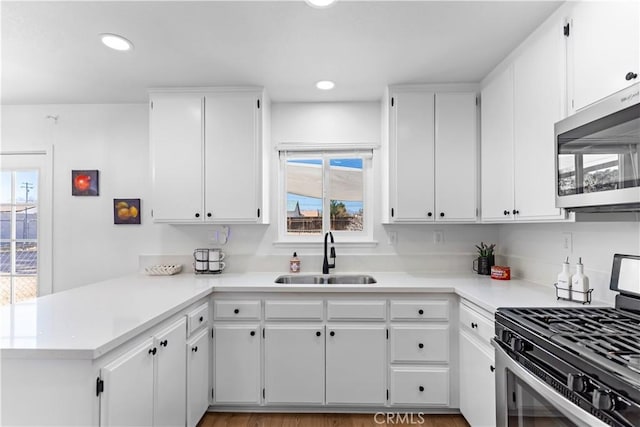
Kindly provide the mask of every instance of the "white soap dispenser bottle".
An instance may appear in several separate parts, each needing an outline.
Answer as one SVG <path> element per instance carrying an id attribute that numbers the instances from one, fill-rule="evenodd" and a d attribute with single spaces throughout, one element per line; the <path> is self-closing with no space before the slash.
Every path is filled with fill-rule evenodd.
<path id="1" fill-rule="evenodd" d="M 562 265 L 562 271 L 558 274 L 557 281 L 557 297 L 565 299 L 571 299 L 572 294 L 571 293 L 572 280 L 572 276 L 569 269 L 570 268 L 568 256 L 565 261 Z"/>
<path id="2" fill-rule="evenodd" d="M 588 302 L 589 281 L 588 277 L 584 273 L 584 267 L 581 261 L 580 257 L 576 267 L 576 274 L 572 276 L 572 300 L 580 302 Z"/>

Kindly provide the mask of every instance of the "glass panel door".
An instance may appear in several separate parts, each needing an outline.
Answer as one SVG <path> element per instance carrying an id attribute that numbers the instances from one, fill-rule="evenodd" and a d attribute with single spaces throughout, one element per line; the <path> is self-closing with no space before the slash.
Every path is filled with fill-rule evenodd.
<path id="1" fill-rule="evenodd" d="M 39 172 L 36 168 L 25 170 L 3 170 L 0 175 L 0 305 L 24 301 L 34 298 L 38 295 L 38 228 Z"/>

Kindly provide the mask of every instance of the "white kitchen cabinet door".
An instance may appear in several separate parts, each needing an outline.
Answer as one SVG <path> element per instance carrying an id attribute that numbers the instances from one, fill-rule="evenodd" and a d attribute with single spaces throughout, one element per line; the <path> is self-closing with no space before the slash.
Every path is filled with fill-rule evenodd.
<path id="1" fill-rule="evenodd" d="M 460 411 L 471 426 L 484 427 L 496 426 L 494 358 L 492 354 L 483 349 L 489 346 L 480 346 L 476 341 L 469 337 L 466 332 L 461 331 L 459 340 L 460 386 Z"/>
<path id="2" fill-rule="evenodd" d="M 261 204 L 261 167 L 262 163 L 260 106 L 261 94 L 255 91 L 221 92 L 207 93 L 205 100 L 205 211 L 206 221 L 225 222 L 238 222 L 257 223 L 262 213 L 258 211 Z"/>
<path id="3" fill-rule="evenodd" d="M 514 176 L 513 177 L 514 105 L 513 68 L 509 67 L 499 75 L 482 90 L 481 102 L 481 218 L 486 221 L 504 221 L 513 218 Z"/>
<path id="4" fill-rule="evenodd" d="M 203 96 L 196 94 L 153 94 L 151 98 L 150 111 L 150 146 L 152 166 L 152 205 L 154 222 L 186 222 L 203 221 L 203 151 L 202 144 Z"/>
<path id="5" fill-rule="evenodd" d="M 326 341 L 326 404 L 370 404 L 383 405 L 386 401 L 386 325 L 328 325 Z"/>
<path id="6" fill-rule="evenodd" d="M 105 427 L 140 426 L 153 426 L 154 382 L 154 357 L 153 353 L 154 345 L 153 339 L 149 338 L 133 349 L 107 365 L 100 370 L 100 376 L 104 383 L 104 390 L 100 397 L 100 426 Z"/>
<path id="7" fill-rule="evenodd" d="M 260 362 L 260 329 L 258 324 L 241 325 L 214 325 L 214 399 L 217 404 L 259 404 L 261 400 L 260 395 L 260 381 L 261 377 Z"/>
<path id="8" fill-rule="evenodd" d="M 569 82 L 573 90 L 573 103 L 569 108 L 575 111 L 639 81 L 640 77 L 626 79 L 627 73 L 640 74 L 640 3 L 636 1 L 582 1 L 573 3 L 570 22 L 570 34 L 568 40 L 568 62 L 570 66 Z"/>
<path id="9" fill-rule="evenodd" d="M 205 329 L 190 339 L 186 345 L 187 371 L 187 427 L 196 427 L 198 423 L 209 407 L 209 397 L 210 393 L 209 378 L 209 357 L 210 353 L 209 348 L 209 330 Z"/>
<path id="10" fill-rule="evenodd" d="M 325 364 L 325 335 L 324 326 L 319 324 L 296 325 L 266 325 L 265 330 L 265 404 L 288 404 L 321 405 L 324 401 Z"/>
<path id="11" fill-rule="evenodd" d="M 514 206 L 516 220 L 538 220 L 563 219 L 563 211 L 555 206 L 556 177 L 554 155 L 554 124 L 563 117 L 564 69 L 564 42 L 562 33 L 554 27 L 534 40 L 514 62 Z"/>
<path id="12" fill-rule="evenodd" d="M 154 414 L 154 427 L 183 425 L 186 415 L 186 359 L 184 349 L 186 342 L 186 317 L 181 317 L 180 319 L 156 335 L 154 346 L 157 350 L 156 358 L 156 380 L 155 384 L 156 400 Z"/>
<path id="13" fill-rule="evenodd" d="M 434 218 L 434 92 L 416 91 L 409 92 L 397 91 L 392 94 L 390 137 L 390 195 L 391 221 L 396 222 L 432 222 Z"/>
<path id="14" fill-rule="evenodd" d="M 435 99 L 435 209 L 434 213 L 436 221 L 476 221 L 478 181 L 477 168 L 477 116 L 476 93 L 436 93 Z"/>

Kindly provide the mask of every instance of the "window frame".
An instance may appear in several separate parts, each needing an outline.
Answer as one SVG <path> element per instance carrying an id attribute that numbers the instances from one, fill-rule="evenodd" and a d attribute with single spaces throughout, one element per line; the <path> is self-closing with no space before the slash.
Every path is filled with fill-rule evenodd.
<path id="1" fill-rule="evenodd" d="M 321 145 L 307 146 L 299 145 L 278 147 L 279 166 L 278 177 L 278 240 L 275 244 L 317 244 L 322 243 L 325 233 L 330 230 L 331 217 L 325 213 L 330 211 L 329 187 L 330 183 L 330 160 L 345 158 L 362 158 L 363 186 L 363 231 L 331 231 L 337 243 L 365 243 L 374 244 L 373 237 L 373 216 L 374 212 L 373 187 L 373 163 L 374 149 L 370 146 L 331 147 L 331 144 Z M 322 198 L 323 210 L 323 228 L 320 235 L 290 235 L 287 231 L 287 190 L 286 185 L 287 161 L 293 159 L 323 159 L 323 194 Z"/>

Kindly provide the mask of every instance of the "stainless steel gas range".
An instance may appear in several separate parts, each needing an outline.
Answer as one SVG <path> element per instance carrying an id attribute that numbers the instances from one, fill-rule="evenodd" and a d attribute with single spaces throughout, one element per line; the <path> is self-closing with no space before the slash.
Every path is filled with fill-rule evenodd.
<path id="1" fill-rule="evenodd" d="M 618 293 L 615 308 L 578 307 L 558 308 L 500 308 L 496 314 L 496 335 L 493 341 L 496 352 L 496 394 L 498 426 L 613 426 L 640 427 L 640 256 L 615 254 L 610 288 Z"/>

